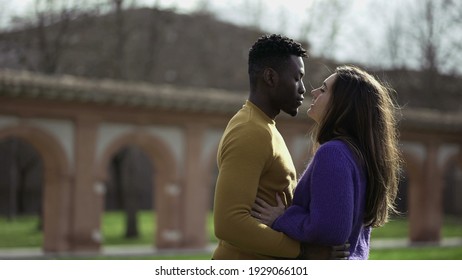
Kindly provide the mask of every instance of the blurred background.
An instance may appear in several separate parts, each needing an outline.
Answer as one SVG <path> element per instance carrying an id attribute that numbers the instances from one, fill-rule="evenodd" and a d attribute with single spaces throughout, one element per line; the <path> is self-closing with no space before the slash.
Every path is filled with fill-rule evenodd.
<path id="1" fill-rule="evenodd" d="M 394 238 L 403 241 L 404 247 L 421 243 L 442 245 L 446 239 L 455 244 L 448 258 L 462 259 L 462 115 L 462 0 L 310 0 L 244 0 L 240 1 L 208 0 L 172 1 L 151 0 L 0 0 L 0 248 L 42 248 L 43 252 L 99 252 L 107 245 L 151 246 L 158 249 L 203 249 L 215 242 L 211 220 L 213 192 L 216 175 L 215 158 L 217 145 L 227 121 L 244 101 L 248 90 L 247 65 L 248 49 L 260 35 L 270 33 L 280 33 L 301 42 L 311 56 L 305 62 L 307 92 L 318 85 L 340 64 L 356 64 L 373 73 L 396 90 L 396 98 L 403 110 L 400 125 L 405 166 L 397 203 L 403 215 L 383 233 L 376 233 L 377 239 Z M 300 173 L 309 159 L 308 119 L 303 115 L 294 119 L 283 118 L 278 122 Z"/>

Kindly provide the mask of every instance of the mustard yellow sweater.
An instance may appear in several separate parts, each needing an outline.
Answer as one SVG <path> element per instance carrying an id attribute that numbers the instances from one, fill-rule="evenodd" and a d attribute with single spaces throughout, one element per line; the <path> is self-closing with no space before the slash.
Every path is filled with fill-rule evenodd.
<path id="1" fill-rule="evenodd" d="M 248 100 L 243 107 L 230 121 L 222 137 L 218 150 L 217 159 L 219 171 L 216 187 L 214 206 L 214 216 L 215 234 L 220 241 L 213 255 L 213 259 L 268 259 L 281 257 L 288 258 L 295 258 L 299 253 L 299 242 L 292 239 L 282 233 L 278 232 L 259 222 L 250 215 L 251 208 L 257 195 L 272 205 L 276 205 L 275 194 L 279 193 L 283 194 L 286 205 L 291 204 L 293 191 L 296 184 L 296 172 L 291 157 L 284 141 L 276 127 L 275 122 Z"/>

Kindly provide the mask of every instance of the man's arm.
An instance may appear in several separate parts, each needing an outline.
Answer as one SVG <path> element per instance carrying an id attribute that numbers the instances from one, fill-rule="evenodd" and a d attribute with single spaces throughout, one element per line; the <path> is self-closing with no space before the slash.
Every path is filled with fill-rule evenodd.
<path id="1" fill-rule="evenodd" d="M 235 246 L 260 254 L 278 257 L 293 258 L 297 257 L 300 251 L 300 243 L 279 232 L 275 231 L 251 217 L 250 212 L 258 191 L 259 179 L 272 156 L 271 137 L 266 131 L 253 128 L 249 129 L 243 126 L 239 130 L 227 135 L 223 142 L 219 152 L 219 173 L 216 187 L 214 213 L 215 233 L 217 237 Z"/>

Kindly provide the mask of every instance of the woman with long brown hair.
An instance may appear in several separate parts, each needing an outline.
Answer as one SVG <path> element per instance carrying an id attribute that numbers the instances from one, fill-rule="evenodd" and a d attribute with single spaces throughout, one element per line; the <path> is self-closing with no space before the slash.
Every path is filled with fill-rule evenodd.
<path id="1" fill-rule="evenodd" d="M 272 207 L 258 197 L 251 214 L 274 229 L 300 241 L 325 245 L 333 245 L 350 243 L 350 259 L 368 259 L 371 228 L 385 225 L 390 213 L 395 212 L 394 203 L 398 187 L 400 162 L 395 112 L 397 108 L 391 95 L 393 91 L 368 73 L 354 66 L 343 66 L 337 68 L 334 73 L 323 82 L 322 86 L 312 91 L 313 101 L 307 113 L 309 117 L 316 122 L 312 132 L 314 156 L 298 183 L 294 195 L 293 203 L 280 215 L 284 208 L 280 199 L 278 207 Z"/>

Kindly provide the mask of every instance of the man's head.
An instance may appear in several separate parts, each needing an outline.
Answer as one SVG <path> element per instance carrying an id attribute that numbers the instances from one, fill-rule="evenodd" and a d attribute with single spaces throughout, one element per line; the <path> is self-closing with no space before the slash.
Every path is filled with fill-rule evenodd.
<path id="1" fill-rule="evenodd" d="M 284 36 L 274 34 L 260 37 L 251 48 L 249 51 L 248 68 L 251 95 L 257 95 L 261 109 L 274 118 L 281 110 L 293 116 L 297 114 L 305 89 L 302 79 L 304 72 L 303 58 L 308 56 L 300 44 Z"/>

